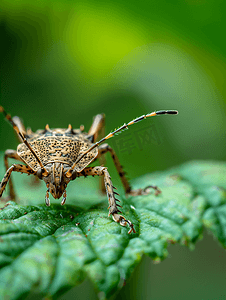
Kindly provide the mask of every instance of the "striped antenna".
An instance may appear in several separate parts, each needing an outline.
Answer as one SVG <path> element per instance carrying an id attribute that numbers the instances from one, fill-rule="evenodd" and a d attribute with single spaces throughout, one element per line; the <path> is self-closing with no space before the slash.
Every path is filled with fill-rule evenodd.
<path id="1" fill-rule="evenodd" d="M 3 107 L 1 105 L 0 107 L 0 112 L 2 112 L 7 120 L 10 122 L 14 129 L 17 133 L 18 135 L 24 143 L 29 149 L 34 156 L 38 162 L 42 170 L 42 175 L 44 176 L 48 176 L 48 172 L 47 171 L 44 167 L 44 166 L 35 152 L 31 147 L 23 133 L 21 132 L 16 124 L 11 117 L 11 115 L 7 113 Z"/>
<path id="2" fill-rule="evenodd" d="M 106 140 L 112 137 L 116 134 L 125 129 L 128 129 L 128 126 L 132 125 L 149 117 L 160 115 L 169 114 L 173 115 L 177 115 L 178 113 L 178 111 L 174 110 L 160 110 L 162 111 L 158 111 L 143 115 L 133 120 L 126 124 L 125 122 L 121 127 L 110 133 L 99 141 L 94 144 L 80 156 L 79 157 L 75 162 L 71 168 L 67 171 L 66 176 L 67 177 L 71 177 L 73 171 L 76 165 L 85 155 L 98 146 Z"/>

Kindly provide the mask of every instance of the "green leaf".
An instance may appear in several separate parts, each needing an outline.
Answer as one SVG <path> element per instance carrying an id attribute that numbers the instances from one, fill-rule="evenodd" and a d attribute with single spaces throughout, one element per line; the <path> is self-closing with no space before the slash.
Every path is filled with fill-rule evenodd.
<path id="1" fill-rule="evenodd" d="M 70 183 L 67 189 L 68 195 L 66 204 L 62 206 L 53 201 L 50 207 L 44 206 L 45 187 L 37 185 L 32 178 L 22 175 L 12 174 L 18 195 L 21 203 L 9 202 L 0 210 L 0 299 L 24 299 L 29 293 L 34 293 L 44 297 L 56 298 L 74 286 L 80 283 L 87 277 L 91 280 L 103 299 L 107 298 L 123 286 L 124 281 L 128 279 L 136 266 L 140 261 L 144 253 L 157 262 L 167 257 L 167 247 L 169 243 L 178 243 L 193 248 L 196 241 L 201 238 L 204 226 L 210 229 L 225 247 L 226 245 L 226 164 L 215 162 L 200 162 L 188 163 L 165 172 L 144 175 L 132 182 L 133 188 L 140 188 L 152 184 L 156 185 L 161 189 L 162 193 L 156 197 L 153 193 L 144 196 L 130 197 L 121 197 L 123 215 L 132 221 L 135 227 L 136 233 L 128 234 L 128 228 L 121 226 L 108 217 L 107 202 L 106 196 L 100 196 L 98 190 L 98 182 L 93 178 Z M 1 165 L 2 177 L 4 172 Z"/>
<path id="2" fill-rule="evenodd" d="M 203 215 L 202 220 L 205 226 L 210 229 L 223 245 L 225 248 L 226 244 L 226 164 L 222 162 L 217 162 L 199 161 L 201 162 L 193 163 L 195 162 L 188 163 L 180 168 L 180 174 L 186 179 L 194 186 L 196 193 L 204 196 L 207 202 L 205 211 Z"/>

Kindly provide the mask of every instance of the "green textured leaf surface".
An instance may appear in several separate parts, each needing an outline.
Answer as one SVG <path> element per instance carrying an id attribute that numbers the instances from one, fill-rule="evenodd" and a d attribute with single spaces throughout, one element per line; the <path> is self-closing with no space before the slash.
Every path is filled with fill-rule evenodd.
<path id="1" fill-rule="evenodd" d="M 226 246 L 226 164 L 223 162 L 213 162 L 203 161 L 195 164 L 193 163 L 188 163 L 184 169 L 183 165 L 179 170 L 180 174 L 193 185 L 196 193 L 204 196 L 207 202 L 205 211 L 203 215 L 202 220 L 205 226 L 210 229 L 223 245 Z"/>
<path id="2" fill-rule="evenodd" d="M 122 193 L 121 199 L 123 215 L 134 223 L 137 234 L 128 235 L 128 228 L 121 226 L 108 217 L 107 202 L 106 196 L 99 196 L 97 181 L 82 180 L 71 182 L 67 189 L 68 193 L 66 205 L 62 207 L 54 201 L 49 208 L 44 205 L 45 185 L 38 185 L 29 177 L 17 174 L 13 177 L 20 200 L 20 205 L 9 201 L 0 212 L 0 299 L 23 299 L 30 293 L 56 298 L 88 277 L 103 297 L 108 297 L 123 286 L 124 281 L 128 279 L 144 253 L 157 262 L 167 257 L 167 247 L 169 243 L 178 243 L 192 247 L 197 240 L 202 237 L 202 232 L 204 225 L 213 232 L 224 246 L 226 246 L 226 199 L 225 195 L 226 181 L 226 164 L 218 162 L 199 162 L 188 163 L 165 172 L 145 175 L 132 182 L 133 188 L 145 187 L 151 184 L 158 185 L 162 192 L 159 196 L 151 195 L 124 198 Z M 1 164 L 1 177 L 4 172 Z"/>

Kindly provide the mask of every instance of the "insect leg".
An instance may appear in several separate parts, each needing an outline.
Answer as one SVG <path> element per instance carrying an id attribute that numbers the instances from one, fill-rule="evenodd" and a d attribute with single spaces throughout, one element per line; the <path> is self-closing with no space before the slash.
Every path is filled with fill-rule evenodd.
<path id="1" fill-rule="evenodd" d="M 27 133 L 24 125 L 22 120 L 17 116 L 14 116 L 12 119 L 12 120 L 16 125 L 21 133 L 25 136 L 26 136 L 26 132 Z M 19 135 L 18 137 L 21 142 L 23 142 L 23 141 Z"/>
<path id="2" fill-rule="evenodd" d="M 12 118 L 10 114 L 9 115 L 1 105 L 0 107 L 0 112 L 2 112 L 7 120 L 9 121 L 17 133 L 20 140 L 20 141 L 24 141 L 23 140 L 19 134 L 19 131 L 22 135 L 26 135 L 26 130 L 22 121 L 19 117 L 15 116 Z"/>
<path id="3" fill-rule="evenodd" d="M 134 196 L 140 195 L 144 195 L 149 194 L 149 189 L 151 188 L 155 190 L 155 195 L 157 195 L 161 193 L 157 186 L 150 185 L 143 189 L 132 190 L 128 180 L 125 175 L 126 174 L 123 170 L 123 169 L 115 152 L 108 144 L 103 144 L 98 148 L 99 152 L 97 159 L 99 156 L 109 151 L 119 175 L 122 183 L 124 187 L 126 193 L 128 193 Z"/>
<path id="4" fill-rule="evenodd" d="M 118 207 L 122 207 L 115 202 L 120 200 L 115 198 L 115 194 L 117 194 L 114 190 L 114 188 L 112 184 L 110 175 L 106 167 L 102 167 L 96 166 L 98 167 L 88 167 L 78 173 L 78 176 L 90 176 L 88 175 L 96 176 L 94 175 L 104 176 L 104 181 L 109 203 L 109 214 L 108 216 L 112 215 L 113 220 L 123 226 L 129 225 L 130 227 L 129 234 L 133 231 L 135 234 L 135 230 L 132 223 L 124 217 L 120 215 L 121 211 L 119 211 Z"/>
<path id="5" fill-rule="evenodd" d="M 0 112 L 2 112 L 7 120 L 10 122 L 16 132 L 18 136 L 24 144 L 28 147 L 30 151 L 34 156 L 38 162 L 43 172 L 42 175 L 44 176 L 48 176 L 48 173 L 45 168 L 41 161 L 34 150 L 33 150 L 31 146 L 27 140 L 26 136 L 23 131 L 20 131 L 20 126 L 24 127 L 23 126 L 21 122 L 22 122 L 17 116 L 16 123 L 14 120 L 11 116 L 12 115 L 8 114 L 2 106 L 0 106 Z M 20 121 L 19 120 L 19 128 L 18 126 L 18 118 Z M 25 132 L 26 134 L 26 131 Z"/>
<path id="6" fill-rule="evenodd" d="M 97 159 L 98 158 L 99 158 L 104 154 L 108 152 L 110 152 L 112 158 L 119 175 L 122 183 L 124 187 L 126 193 L 129 193 L 131 190 L 131 188 L 127 178 L 126 179 L 125 173 L 123 170 L 122 165 L 121 165 L 117 156 L 114 150 L 107 144 L 103 144 L 98 148 L 99 152 Z"/>
<path id="7" fill-rule="evenodd" d="M 155 190 L 155 194 L 156 196 L 160 194 L 161 192 L 161 191 L 157 186 L 153 185 L 150 185 L 148 186 L 143 189 L 142 188 L 135 190 L 131 190 L 129 193 L 130 195 L 135 196 L 142 195 L 146 195 L 150 194 L 150 191 L 148 190 L 153 189 Z"/>
<path id="8" fill-rule="evenodd" d="M 23 165 L 17 164 L 13 164 L 6 172 L 5 177 L 4 175 L 3 179 L 0 184 L 0 197 L 1 197 L 3 192 L 4 192 L 6 185 L 9 180 L 10 176 L 13 171 L 18 172 L 25 173 L 30 175 L 35 173 L 30 167 Z"/>
<path id="9" fill-rule="evenodd" d="M 93 139 L 90 141 L 95 142 L 98 138 L 102 139 L 105 135 L 105 115 L 103 114 L 99 114 L 95 116 L 92 124 L 90 129 L 89 129 L 88 135 Z M 105 193 L 106 189 L 105 188 L 104 178 L 102 175 L 100 178 L 100 188 L 103 193 Z M 104 155 L 101 156 L 97 158 L 99 158 L 99 162 L 101 166 L 105 166 L 106 162 Z"/>
<path id="10" fill-rule="evenodd" d="M 97 138 L 98 137 L 103 138 L 105 134 L 105 115 L 103 114 L 99 114 L 95 116 L 92 124 L 88 132 L 88 134 L 91 140 L 91 142 L 95 142 Z"/>
<path id="11" fill-rule="evenodd" d="M 11 158 L 21 161 L 21 158 L 20 158 L 15 150 L 14 150 L 9 149 L 5 151 L 4 160 L 4 162 L 6 170 L 6 172 L 9 168 L 8 158 Z M 12 178 L 10 178 L 9 181 L 9 193 L 10 199 L 14 200 L 16 198 L 13 186 Z"/>

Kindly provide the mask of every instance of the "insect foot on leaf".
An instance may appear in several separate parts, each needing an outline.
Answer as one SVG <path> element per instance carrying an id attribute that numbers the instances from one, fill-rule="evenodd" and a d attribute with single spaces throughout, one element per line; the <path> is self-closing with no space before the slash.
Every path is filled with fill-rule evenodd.
<path id="1" fill-rule="evenodd" d="M 112 214 L 112 216 L 114 221 L 119 223 L 122 226 L 126 226 L 128 224 L 130 227 L 130 231 L 129 229 L 128 234 L 131 234 L 132 232 L 136 233 L 135 228 L 134 230 L 134 226 L 131 221 L 130 221 L 126 219 L 123 216 L 116 213 Z"/>
<path id="2" fill-rule="evenodd" d="M 155 196 L 159 196 L 157 195 L 161 194 L 161 190 L 156 186 L 150 185 L 148 186 L 143 189 L 142 188 L 135 190 L 131 190 L 129 193 L 129 195 L 135 196 L 142 195 L 146 195 L 151 194 L 151 189 L 154 189 L 155 191 Z"/>

